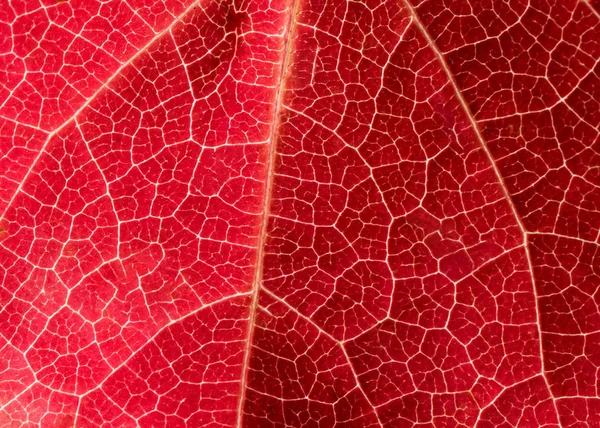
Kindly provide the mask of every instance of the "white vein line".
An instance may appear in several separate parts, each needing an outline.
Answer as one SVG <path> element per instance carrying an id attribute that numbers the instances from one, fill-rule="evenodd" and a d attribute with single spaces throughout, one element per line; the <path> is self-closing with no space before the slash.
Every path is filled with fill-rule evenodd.
<path id="1" fill-rule="evenodd" d="M 127 365 L 139 352 L 143 348 L 154 341 L 156 338 L 170 327 L 188 318 L 193 316 L 206 309 L 208 309 L 221 303 L 241 297 L 248 296 L 251 292 L 246 292 L 244 293 L 234 294 L 212 302 L 202 306 L 189 313 L 182 317 L 171 321 L 158 330 L 158 331 L 147 340 L 145 344 L 141 346 L 119 365 L 115 367 L 109 375 L 99 384 L 80 396 L 82 398 L 99 389 L 121 368 Z"/>
<path id="2" fill-rule="evenodd" d="M 545 375 L 545 371 L 540 322 L 540 315 L 539 300 L 535 284 L 532 260 L 528 245 L 528 236 L 527 231 L 519 215 L 498 168 L 483 136 L 476 122 L 466 101 L 462 95 L 442 54 L 424 26 L 409 0 L 403 0 L 413 18 L 415 24 L 436 56 L 452 86 L 453 90 L 471 125 L 482 148 L 486 154 L 513 214 L 520 230 L 521 230 L 532 286 L 536 302 L 536 323 L 538 335 L 538 345 L 541 364 L 541 375 L 544 379 L 550 395 L 555 413 L 558 417 L 558 412 L 555 399 L 550 388 L 550 383 Z"/>
<path id="3" fill-rule="evenodd" d="M 580 0 L 580 3 L 582 3 L 589 8 L 589 9 L 594 15 L 600 19 L 600 13 L 591 5 L 590 0 Z"/>
<path id="4" fill-rule="evenodd" d="M 599 245 L 599 242 L 578 237 L 565 235 L 558 233 L 540 232 L 535 231 L 526 233 L 530 236 L 549 236 L 556 237 L 562 239 L 575 241 L 580 242 L 584 244 L 591 244 L 597 246 Z"/>
<path id="5" fill-rule="evenodd" d="M 21 191 L 23 185 L 27 180 L 45 151 L 51 139 L 64 128 L 76 119 L 95 99 L 101 92 L 108 88 L 110 84 L 121 75 L 122 70 L 130 65 L 139 57 L 147 52 L 148 48 L 152 45 L 165 34 L 167 33 L 186 16 L 188 12 L 195 8 L 202 0 L 196 0 L 178 16 L 174 20 L 171 24 L 156 35 L 130 58 L 120 66 L 106 82 L 94 92 L 76 112 L 67 120 L 61 125 L 49 133 L 47 138 L 36 157 L 32 163 L 30 169 L 21 181 L 17 189 L 16 189 L 6 207 L 5 211 L 1 214 L 0 219 L 1 221 L 16 197 Z"/>
<path id="6" fill-rule="evenodd" d="M 303 320 L 313 327 L 321 334 L 330 340 L 341 349 L 348 364 L 350 370 L 355 380 L 357 388 L 359 389 L 369 405 L 370 405 L 377 420 L 380 426 L 384 426 L 379 417 L 376 406 L 371 401 L 363 389 L 359 381 L 358 376 L 352 364 L 349 356 L 345 348 L 344 343 L 348 342 L 349 340 L 342 341 L 338 340 L 318 325 L 308 317 L 300 312 L 280 297 L 263 287 L 262 291 L 287 308 Z"/>
<path id="7" fill-rule="evenodd" d="M 272 189 L 275 175 L 274 170 L 276 155 L 276 148 L 277 130 L 280 123 L 280 112 L 283 104 L 281 100 L 283 93 L 282 87 L 288 74 L 288 64 L 290 60 L 292 39 L 291 35 L 295 25 L 296 9 L 298 4 L 297 0 L 291 0 L 289 18 L 284 27 L 285 33 L 283 44 L 282 59 L 279 71 L 279 80 L 274 98 L 275 102 L 272 125 L 270 132 L 270 140 L 266 173 L 267 181 L 265 185 L 262 218 L 257 246 L 255 273 L 252 285 L 252 298 L 250 309 L 245 355 L 242 365 L 239 400 L 238 405 L 236 427 L 241 428 L 243 424 L 243 412 L 247 387 L 248 368 L 250 362 L 255 320 L 257 311 L 259 292 L 262 284 L 264 252 L 267 236 Z"/>

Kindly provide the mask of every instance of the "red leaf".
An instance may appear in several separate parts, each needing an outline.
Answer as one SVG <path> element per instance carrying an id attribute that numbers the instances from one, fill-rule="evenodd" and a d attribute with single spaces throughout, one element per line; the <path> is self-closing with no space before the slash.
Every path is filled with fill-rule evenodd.
<path id="1" fill-rule="evenodd" d="M 600 299 L 600 2 L 583 0 L 546 1 L 404 0 L 233 0 L 173 1 L 23 0 L 0 7 L 0 223 L 0 425 L 8 427 L 426 427 L 579 427 L 600 425 Z"/>

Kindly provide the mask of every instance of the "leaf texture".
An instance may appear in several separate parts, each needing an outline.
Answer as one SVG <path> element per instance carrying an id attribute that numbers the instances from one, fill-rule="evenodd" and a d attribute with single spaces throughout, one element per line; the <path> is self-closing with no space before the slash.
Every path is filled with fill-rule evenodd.
<path id="1" fill-rule="evenodd" d="M 580 0 L 126 0 L 14 1 L 0 7 L 0 366 L 0 427 L 600 427 L 600 308 L 600 2 Z"/>

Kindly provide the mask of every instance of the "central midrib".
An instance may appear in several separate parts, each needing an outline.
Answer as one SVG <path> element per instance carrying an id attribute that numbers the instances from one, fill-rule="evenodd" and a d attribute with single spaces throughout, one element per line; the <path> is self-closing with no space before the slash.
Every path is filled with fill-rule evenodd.
<path id="1" fill-rule="evenodd" d="M 263 279 L 265 247 L 268 235 L 268 227 L 272 190 L 275 174 L 275 164 L 277 153 L 278 128 L 280 124 L 281 110 L 288 65 L 290 61 L 292 36 L 296 23 L 295 19 L 298 0 L 289 0 L 288 15 L 284 27 L 284 34 L 283 49 L 281 55 L 281 62 L 274 99 L 274 106 L 272 115 L 270 135 L 268 146 L 268 153 L 262 215 L 262 219 L 257 242 L 256 265 L 252 286 L 252 296 L 249 313 L 247 337 L 245 343 L 246 345 L 242 367 L 236 427 L 241 428 L 243 425 L 243 411 L 246 398 L 247 385 L 255 323 L 258 307 L 258 300 L 261 286 Z"/>

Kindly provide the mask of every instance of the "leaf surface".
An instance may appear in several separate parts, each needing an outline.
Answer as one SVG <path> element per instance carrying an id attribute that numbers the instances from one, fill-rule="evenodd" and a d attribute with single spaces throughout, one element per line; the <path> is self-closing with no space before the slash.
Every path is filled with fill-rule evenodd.
<path id="1" fill-rule="evenodd" d="M 42 1 L 13 1 L 0 12 L 0 281 L 0 426 L 13 427 L 575 427 L 600 425 L 599 377 L 600 321 L 597 292 L 600 282 L 600 9 L 596 1 L 358 0 Z"/>

